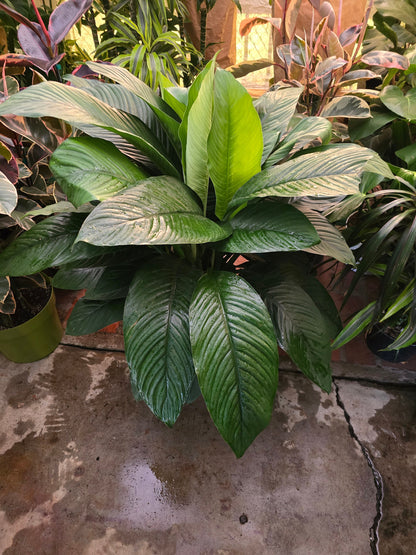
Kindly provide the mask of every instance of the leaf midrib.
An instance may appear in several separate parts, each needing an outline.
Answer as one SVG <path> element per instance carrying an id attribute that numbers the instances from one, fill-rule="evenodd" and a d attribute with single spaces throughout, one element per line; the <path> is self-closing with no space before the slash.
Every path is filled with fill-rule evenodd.
<path id="1" fill-rule="evenodd" d="M 234 364 L 233 366 L 236 379 L 238 387 L 238 391 L 239 407 L 241 427 L 239 427 L 239 435 L 240 443 L 243 439 L 243 434 L 244 420 L 243 415 L 244 399 L 242 393 L 241 379 L 240 375 L 237 370 L 238 366 L 238 359 L 236 351 L 234 348 L 234 344 L 231 338 L 232 336 L 225 309 L 222 297 L 217 282 L 217 292 L 220 308 L 220 313 L 224 326 L 226 330 L 227 338 L 229 344 L 233 359 Z"/>

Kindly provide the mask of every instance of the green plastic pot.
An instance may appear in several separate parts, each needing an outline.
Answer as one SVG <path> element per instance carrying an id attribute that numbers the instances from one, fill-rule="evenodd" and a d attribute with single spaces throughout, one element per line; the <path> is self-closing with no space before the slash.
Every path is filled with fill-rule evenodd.
<path id="1" fill-rule="evenodd" d="M 0 351 L 5 357 L 14 362 L 21 363 L 39 360 L 49 355 L 58 345 L 63 335 L 63 329 L 57 312 L 54 292 L 52 290 L 50 298 L 48 302 L 42 310 L 35 316 L 29 320 L 15 327 L 2 330 L 0 330 Z"/>

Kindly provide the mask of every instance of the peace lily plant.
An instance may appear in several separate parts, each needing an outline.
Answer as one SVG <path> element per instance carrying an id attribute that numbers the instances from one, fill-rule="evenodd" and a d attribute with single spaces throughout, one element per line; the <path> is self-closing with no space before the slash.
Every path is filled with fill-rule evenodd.
<path id="1" fill-rule="evenodd" d="M 387 171 L 371 150 L 355 145 L 330 145 L 331 124 L 321 117 L 298 118 L 295 110 L 302 88 L 279 88 L 254 101 L 230 73 L 217 69 L 211 61 L 189 89 L 167 86 L 160 97 L 124 68 L 89 62 L 90 68 L 114 83 L 68 76 L 71 86 L 47 81 L 18 92 L 0 106 L 0 114 L 59 117 L 73 126 L 73 134 L 54 151 L 49 166 L 73 207 L 59 203 L 38 214 L 44 217 L 32 228 L 18 237 L 0 256 L 1 273 L 13 276 L 33 273 L 51 266 L 59 268 L 53 283 L 60 288 L 87 288 L 86 296 L 77 303 L 68 324 L 68 334 L 89 333 L 122 318 L 126 351 L 134 396 L 145 401 L 156 416 L 172 427 L 185 403 L 200 389 L 216 427 L 239 457 L 270 420 L 278 379 L 278 344 L 288 353 L 304 374 L 328 393 L 331 387 L 330 341 L 340 330 L 339 316 L 325 288 L 307 271 L 308 252 L 331 255 L 345 262 L 353 262 L 352 255 L 338 231 L 306 201 L 310 196 L 329 197 L 358 194 L 362 171 Z"/>

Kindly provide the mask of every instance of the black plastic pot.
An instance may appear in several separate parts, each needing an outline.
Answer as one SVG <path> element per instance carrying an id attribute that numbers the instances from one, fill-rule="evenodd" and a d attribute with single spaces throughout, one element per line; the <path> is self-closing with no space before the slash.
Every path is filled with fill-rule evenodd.
<path id="1" fill-rule="evenodd" d="M 416 354 L 416 344 L 397 350 L 393 350 L 389 351 L 383 350 L 390 346 L 394 342 L 396 338 L 387 333 L 383 328 L 374 328 L 366 337 L 366 342 L 368 347 L 375 355 L 384 360 L 391 362 L 404 362 Z"/>

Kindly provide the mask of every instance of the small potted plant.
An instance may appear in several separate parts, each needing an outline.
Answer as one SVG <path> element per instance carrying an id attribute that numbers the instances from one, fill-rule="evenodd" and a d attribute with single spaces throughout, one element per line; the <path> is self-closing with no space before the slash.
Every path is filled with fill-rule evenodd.
<path id="1" fill-rule="evenodd" d="M 60 342 L 63 332 L 56 308 L 54 293 L 49 279 L 45 275 L 38 273 L 33 275 L 17 277 L 0 276 L 0 352 L 14 362 L 30 362 L 43 358 L 52 352 Z M 19 216 L 13 213 L 17 207 L 18 197 L 15 187 L 4 174 L 0 174 L 0 253 L 13 237 L 19 227 L 15 219 Z"/>
<path id="2" fill-rule="evenodd" d="M 334 349 L 339 347 L 365 330 L 368 347 L 382 358 L 396 362 L 402 361 L 416 352 L 416 284 L 415 280 L 416 264 L 415 246 L 416 236 L 416 172 L 396 167 L 397 173 L 408 178 L 398 177 L 398 181 L 391 181 L 367 195 L 367 200 L 355 216 L 347 229 L 346 237 L 350 245 L 355 248 L 357 264 L 354 277 L 347 293 L 347 299 L 358 282 L 366 273 L 380 277 L 380 289 L 377 299 L 367 305 L 353 317 L 334 342 Z"/>
<path id="3" fill-rule="evenodd" d="M 0 253 L 22 232 L 35 225 L 35 216 L 42 214 L 48 204 L 58 205 L 62 195 L 55 186 L 55 181 L 48 167 L 48 158 L 55 148 L 67 136 L 68 128 L 56 120 L 43 121 L 9 116 L 1 119 L 0 132 Z M 44 357 L 54 350 L 59 343 L 63 333 L 56 309 L 54 292 L 49 277 L 40 273 L 30 272 L 30 275 L 12 277 L 5 275 L 0 278 L 0 351 L 8 358 L 16 362 L 30 362 Z M 8 75 L 0 81 L 0 97 L 1 101 L 19 91 L 18 80 Z"/>

